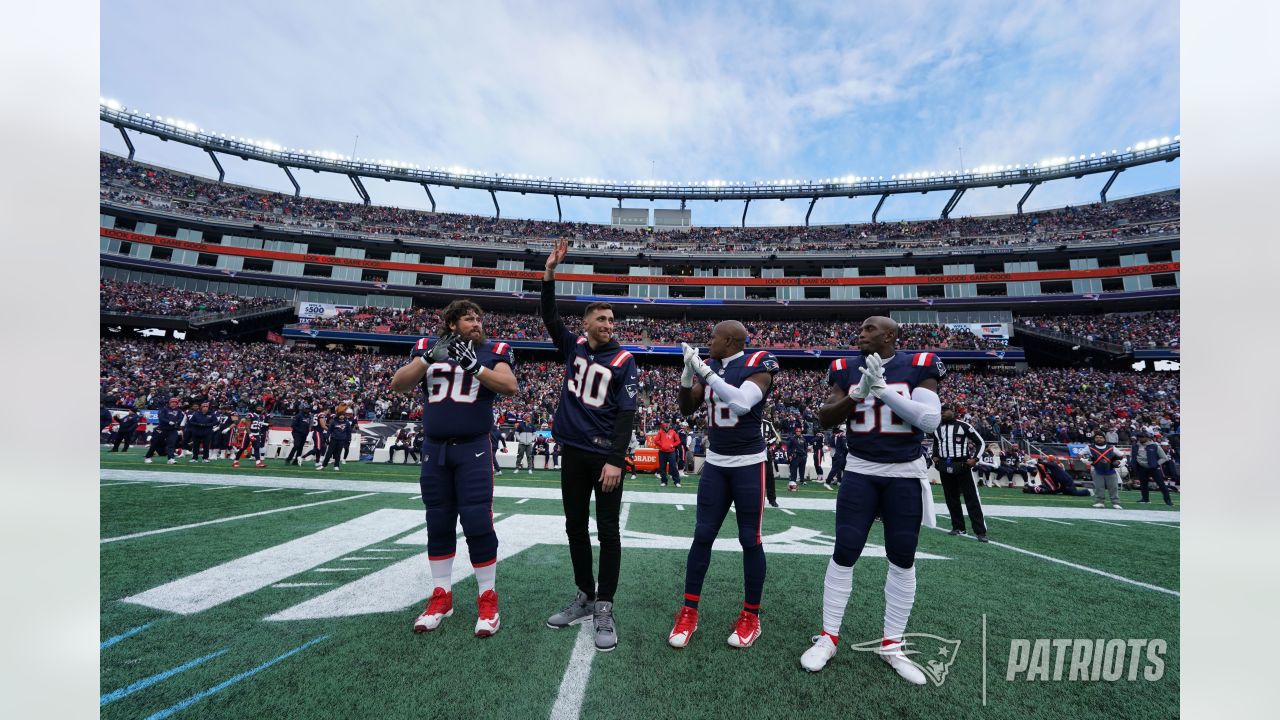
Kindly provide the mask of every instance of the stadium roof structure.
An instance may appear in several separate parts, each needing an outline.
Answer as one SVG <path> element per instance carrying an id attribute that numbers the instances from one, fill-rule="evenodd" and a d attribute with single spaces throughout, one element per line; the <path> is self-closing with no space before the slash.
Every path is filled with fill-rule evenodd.
<path id="1" fill-rule="evenodd" d="M 1180 156 L 1180 136 L 1152 139 L 1118 150 L 1047 159 L 1030 164 L 983 166 L 969 172 L 927 171 L 875 177 L 851 176 L 810 180 L 725 181 L 671 182 L 656 180 L 618 181 L 589 178 L 553 178 L 520 174 L 486 173 L 459 167 L 421 167 L 412 163 L 351 157 L 333 152 L 283 147 L 273 142 L 208 132 L 196 124 L 169 117 L 155 117 L 112 100 L 100 99 L 100 120 L 119 129 L 133 160 L 135 150 L 127 129 L 196 147 L 208 153 L 222 182 L 225 175 L 217 153 L 278 165 L 285 172 L 299 197 L 302 190 L 291 169 L 345 174 L 366 206 L 372 201 L 361 179 L 379 179 L 420 184 L 427 193 L 433 213 L 437 207 L 430 186 L 476 189 L 490 192 L 497 218 L 501 218 L 497 192 L 549 195 L 555 197 L 558 219 L 562 220 L 559 196 L 617 199 L 620 208 L 623 200 L 679 200 L 683 209 L 688 201 L 744 201 L 743 226 L 752 200 L 809 199 L 806 225 L 818 199 L 880 195 L 871 219 L 874 223 L 884 202 L 891 195 L 948 191 L 952 192 L 940 215 L 946 220 L 968 188 L 1028 185 L 1017 205 L 1019 215 L 1030 194 L 1042 183 L 1103 173 L 1111 173 L 1099 196 L 1102 203 L 1115 179 L 1127 168 L 1159 162 L 1171 162 Z"/>

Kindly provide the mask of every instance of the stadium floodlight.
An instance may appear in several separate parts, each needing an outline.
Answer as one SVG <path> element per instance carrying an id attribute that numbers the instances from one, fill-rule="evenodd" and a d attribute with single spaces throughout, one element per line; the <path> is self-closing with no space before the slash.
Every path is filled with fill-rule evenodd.
<path id="1" fill-rule="evenodd" d="M 1134 146 L 1136 150 L 1141 151 L 1145 149 L 1146 149 L 1146 143 L 1144 142 L 1140 142 Z"/>
<path id="2" fill-rule="evenodd" d="M 1180 135 L 1175 135 L 1174 137 L 1174 141 L 1176 142 L 1180 142 Z"/>
<path id="3" fill-rule="evenodd" d="M 113 99 L 108 99 L 103 102 L 105 106 L 114 111 L 118 111 L 122 108 L 121 103 Z"/>
<path id="4" fill-rule="evenodd" d="M 1160 143 L 1162 146 L 1170 144 L 1171 140 L 1168 136 L 1165 136 L 1160 139 Z"/>

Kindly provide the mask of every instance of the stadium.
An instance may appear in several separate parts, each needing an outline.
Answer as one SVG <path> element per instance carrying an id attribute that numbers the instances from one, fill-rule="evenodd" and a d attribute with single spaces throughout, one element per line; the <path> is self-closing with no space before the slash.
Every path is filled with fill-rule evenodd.
<path id="1" fill-rule="evenodd" d="M 1178 162 L 1182 137 L 1163 135 L 1094 152 L 954 171 L 781 180 L 629 181 L 490 173 L 312 150 L 213 131 L 102 96 L 97 118 L 120 142 L 99 152 L 101 717 L 758 717 L 846 715 L 854 705 L 877 717 L 1178 716 L 1180 689 L 1180 187 L 1111 192 L 1124 173 Z M 909 627 L 922 685 L 907 684 L 876 656 L 893 573 L 893 541 L 877 516 L 855 567 L 839 653 L 818 673 L 800 659 L 822 628 L 824 572 L 835 551 L 846 438 L 823 420 L 834 373 L 866 359 L 860 345 L 869 318 L 891 318 L 899 354 L 946 367 L 936 395 L 975 434 L 973 492 L 986 526 L 944 486 L 945 453 L 927 432 L 929 515 L 914 552 L 920 580 Z M 502 630 L 481 640 L 469 630 L 484 564 L 453 564 L 454 618 L 419 634 L 414 620 L 434 595 L 423 485 L 433 388 L 396 391 L 401 368 L 448 335 L 450 302 L 476 302 L 485 340 L 514 359 L 515 393 L 494 398 L 491 497 Z M 543 622 L 573 588 L 561 478 L 574 449 L 559 442 L 558 409 L 574 377 L 540 302 L 550 288 L 569 332 L 587 344 L 591 311 L 606 303 L 622 361 L 634 358 L 638 391 L 618 529 L 622 550 L 616 651 L 592 648 L 591 625 L 550 630 Z M 756 644 L 731 648 L 744 577 L 734 508 L 712 543 L 699 631 L 686 648 L 668 641 L 673 616 L 690 597 L 683 583 L 716 421 L 708 412 L 682 413 L 690 347 L 709 362 L 724 321 L 743 323 L 746 357 L 777 358 L 761 414 L 770 484 L 756 538 L 769 559 Z M 1037 207 L 1035 192 L 1082 180 L 1103 183 L 1094 202 Z M 230 163 L 277 168 L 293 192 L 228 181 Z M 1016 187 L 1018 200 L 999 213 L 965 213 L 966 192 Z M 875 208 L 857 222 L 809 224 L 815 208 L 862 198 Z M 150 161 L 143 138 L 207 158 L 204 172 Z M 1095 487 L 1095 435 L 1114 451 L 1119 496 Z M 805 208 L 803 225 L 755 224 L 751 212 L 779 200 Z M 456 191 L 489 198 L 491 214 L 438 209 L 437 194 Z M 936 218 L 882 219 L 896 201 L 936 197 Z M 420 187 L 423 207 L 395 207 L 376 198 L 386 184 Z M 355 200 L 331 200 L 305 187 L 314 176 L 344 177 Z M 502 203 L 530 196 L 546 204 L 546 220 L 508 217 Z M 561 202 L 605 201 L 609 219 L 567 218 Z M 702 208 L 741 204 L 736 224 L 697 225 Z M 209 418 L 215 438 L 201 453 L 197 418 Z M 543 270 L 562 245 L 568 250 L 549 284 Z M 326 439 L 348 417 L 348 446 Z M 592 517 L 591 542 L 599 555 L 602 529 Z M 181 412 L 170 438 L 166 412 Z"/>

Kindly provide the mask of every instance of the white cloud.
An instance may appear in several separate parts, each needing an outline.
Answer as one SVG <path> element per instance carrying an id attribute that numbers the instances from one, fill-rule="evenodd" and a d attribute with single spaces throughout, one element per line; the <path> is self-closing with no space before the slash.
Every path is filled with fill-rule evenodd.
<path id="1" fill-rule="evenodd" d="M 1127 3 L 1093 7 L 1015 3 L 792 6 L 600 4 L 509 2 L 473 4 L 372 3 L 231 4 L 178 10 L 161 3 L 112 4 L 103 10 L 102 92 L 147 110 L 198 119 L 210 130 L 272 139 L 286 145 L 350 153 L 358 133 L 357 155 L 504 172 L 627 180 L 656 176 L 668 180 L 806 178 L 955 168 L 962 142 L 966 165 L 1024 162 L 1178 130 L 1177 14 L 1159 3 Z M 420 187 L 376 184 L 369 189 L 379 203 L 427 206 Z M 277 168 L 225 162 L 229 173 L 247 181 L 292 189 Z M 172 157 L 207 175 L 208 160 L 168 144 L 141 155 L 162 164 Z M 504 214 L 555 215 L 550 198 L 502 198 Z M 749 221 L 803 218 L 804 202 L 773 203 L 752 211 Z M 695 219 L 737 224 L 740 204 L 695 204 Z M 299 177 L 305 190 L 354 197 L 345 178 Z M 935 215 L 946 199 L 929 196 L 886 203 L 912 215 Z M 449 209 L 492 212 L 488 196 L 472 192 L 450 197 Z M 813 214 L 835 220 L 866 203 L 824 200 Z M 105 127 L 103 146 L 120 148 L 119 137 Z M 977 212 L 982 200 L 966 198 L 959 211 Z M 588 210 L 590 220 L 607 219 L 606 210 Z"/>

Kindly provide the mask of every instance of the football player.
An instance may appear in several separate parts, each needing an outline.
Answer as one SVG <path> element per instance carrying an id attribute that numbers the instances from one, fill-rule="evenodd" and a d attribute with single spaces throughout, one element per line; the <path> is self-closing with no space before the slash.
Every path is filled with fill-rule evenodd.
<path id="1" fill-rule="evenodd" d="M 716 537 L 731 506 L 736 510 L 739 541 L 743 551 L 744 604 L 727 643 L 734 648 L 749 648 L 761 634 L 759 615 L 767 562 L 760 536 L 766 495 L 766 449 L 761 425 L 766 401 L 779 368 L 776 358 L 766 351 L 745 352 L 746 329 L 739 321 L 725 320 L 716 325 L 708 345 L 710 361 L 703 361 L 695 348 L 682 344 L 685 362 L 679 395 L 680 411 L 686 417 L 707 401 L 709 446 L 699 481 L 694 536 L 687 560 L 684 599 L 667 642 L 674 648 L 686 647 L 698 625 L 698 605 Z"/>
<path id="2" fill-rule="evenodd" d="M 498 394 L 512 396 L 518 391 L 511 345 L 485 339 L 480 306 L 466 299 L 457 299 L 444 308 L 439 336 L 433 344 L 425 337 L 415 344 L 409 363 L 395 372 L 390 389 L 405 393 L 420 384 L 423 398 L 420 486 L 426 511 L 430 570 L 434 586 L 426 607 L 414 622 L 414 632 L 431 632 L 453 613 L 452 583 L 453 561 L 456 551 L 456 527 L 460 519 L 478 585 L 477 618 L 474 633 L 477 637 L 493 636 L 501 626 L 495 587 L 498 540 L 492 521 L 493 483 L 493 447 L 490 434 L 494 426 L 493 403 Z"/>
<path id="3" fill-rule="evenodd" d="M 914 684 L 925 684 L 926 675 L 906 658 L 902 639 L 915 598 L 916 580 L 914 562 L 921 523 L 936 526 L 922 441 L 941 421 L 941 405 L 937 392 L 946 367 L 933 353 L 908 354 L 897 351 L 898 324 L 888 317 L 874 316 L 863 321 L 857 340 L 862 355 L 834 360 L 829 371 L 830 397 L 818 412 L 822 426 L 846 425 L 847 460 L 837 494 L 835 548 L 824 578 L 822 631 L 801 658 L 801 666 L 810 673 L 822 670 L 836 653 L 842 619 L 852 590 L 853 566 L 862 552 L 873 520 L 879 515 L 882 522 L 888 566 L 885 588 L 885 613 L 879 655 L 903 678 Z"/>

